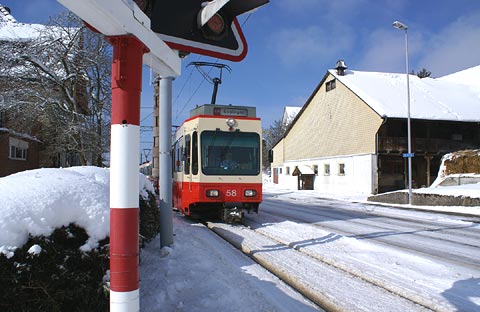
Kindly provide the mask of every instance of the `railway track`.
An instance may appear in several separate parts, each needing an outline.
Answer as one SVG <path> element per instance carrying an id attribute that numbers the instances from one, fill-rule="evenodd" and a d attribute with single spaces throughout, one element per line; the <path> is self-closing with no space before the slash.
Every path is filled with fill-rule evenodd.
<path id="1" fill-rule="evenodd" d="M 453 311 L 448 305 L 413 294 L 406 294 L 403 289 L 390 286 L 383 281 L 366 276 L 355 270 L 320 255 L 309 252 L 307 246 L 317 243 L 314 241 L 292 244 L 283 240 L 274 234 L 252 229 L 247 225 L 253 221 L 246 220 L 247 226 L 210 222 L 206 223 L 209 228 L 294 288 L 316 304 L 327 311 L 428 311 Z M 324 238 L 326 240 L 335 240 L 334 236 Z"/>
<path id="2" fill-rule="evenodd" d="M 302 209 L 297 208 L 295 212 L 284 214 L 275 210 L 274 214 L 262 209 L 262 215 L 257 218 L 267 222 L 278 217 L 299 223 L 308 222 L 308 218 L 302 218 L 302 213 L 309 215 L 313 213 L 320 213 L 319 217 L 329 221 L 317 223 L 312 223 L 311 226 L 356 239 L 366 239 L 373 240 L 388 247 L 395 247 L 415 255 L 431 258 L 446 264 L 464 266 L 478 271 L 480 263 L 477 255 L 480 248 L 479 239 L 480 231 L 475 223 L 463 225 L 440 225 L 436 222 L 431 222 L 427 220 L 422 220 L 420 227 L 411 229 L 409 222 L 418 221 L 410 218 L 398 217 L 388 217 L 389 224 L 382 224 L 378 222 L 373 222 L 364 217 L 351 219 L 348 223 L 348 229 L 334 221 L 343 220 L 331 212 L 306 210 L 299 214 Z M 417 238 L 425 239 L 425 243 L 416 242 L 413 246 L 409 240 L 396 240 L 391 238 L 399 235 L 413 235 Z M 259 228 L 263 227 L 261 222 L 250 219 L 248 224 L 253 228 Z M 368 229 L 368 233 L 359 234 L 366 226 Z M 386 217 L 378 214 L 372 218 Z M 448 248 L 438 249 L 438 244 Z M 456 240 L 450 239 L 446 234 L 451 236 Z"/>
<path id="3" fill-rule="evenodd" d="M 243 225 L 230 225 L 212 222 L 205 224 L 211 229 L 318 305 L 328 311 L 394 311 L 398 310 L 411 311 L 470 311 L 478 306 L 476 296 L 467 295 L 478 291 L 479 267 L 478 257 L 480 248 L 478 241 L 479 234 L 478 219 L 453 216 L 444 217 L 440 215 L 421 212 L 404 211 L 374 206 L 352 205 L 320 200 L 313 203 L 298 203 L 266 199 L 259 214 L 245 217 Z M 471 289 L 465 293 L 464 287 Z"/>

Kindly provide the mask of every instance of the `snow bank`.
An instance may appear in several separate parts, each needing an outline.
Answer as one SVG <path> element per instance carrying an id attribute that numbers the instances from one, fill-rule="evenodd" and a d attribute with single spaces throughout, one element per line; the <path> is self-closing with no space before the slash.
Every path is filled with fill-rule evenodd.
<path id="1" fill-rule="evenodd" d="M 459 174 L 465 177 L 477 177 L 480 173 L 480 150 L 464 150 L 461 151 L 450 153 L 444 155 L 441 160 L 441 164 L 438 172 L 436 180 L 432 183 L 431 188 L 436 187 L 441 185 L 448 177 L 452 177 L 457 178 Z"/>
<path id="2" fill-rule="evenodd" d="M 29 236 L 50 235 L 57 228 L 74 223 L 86 230 L 90 238 L 81 249 L 87 251 L 97 246 L 98 242 L 109 235 L 109 169 L 94 167 L 73 167 L 69 168 L 59 168 L 39 169 L 26 171 L 0 178 L 0 196 L 1 200 L 0 213 L 0 252 L 8 256 L 12 255 L 12 251 L 26 243 Z M 144 175 L 140 174 L 139 190 L 143 197 L 148 196 L 146 190 L 153 192 L 153 186 Z"/>

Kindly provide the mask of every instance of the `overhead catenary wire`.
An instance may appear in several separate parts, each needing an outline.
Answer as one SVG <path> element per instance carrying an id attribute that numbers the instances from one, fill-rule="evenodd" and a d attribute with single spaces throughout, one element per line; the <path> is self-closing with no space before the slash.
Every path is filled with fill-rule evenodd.
<path id="1" fill-rule="evenodd" d="M 192 68 L 188 77 L 186 78 L 182 87 L 173 101 L 172 105 L 175 106 L 176 106 L 175 119 L 173 120 L 178 121 L 179 116 L 182 114 L 188 104 L 191 100 L 190 98 L 183 106 L 181 110 L 179 110 L 177 105 L 175 104 L 177 103 L 185 88 L 187 84 L 190 80 L 192 77 L 194 71 L 193 68 Z M 200 60 L 202 56 L 200 54 L 197 58 L 197 62 L 198 61 Z M 196 94 L 197 90 L 195 90 L 194 94 Z"/>
<path id="2" fill-rule="evenodd" d="M 213 63 L 209 62 L 192 62 L 187 65 L 187 67 L 191 65 L 195 66 L 199 71 L 204 78 L 205 80 L 214 85 L 214 88 L 212 96 L 211 104 L 216 104 L 216 98 L 218 90 L 218 86 L 222 83 L 222 75 L 223 69 L 225 69 L 229 72 L 231 72 L 231 68 L 228 65 L 219 63 L 217 62 Z M 213 78 L 210 74 L 211 70 L 214 67 L 219 69 L 219 77 L 217 77 Z M 210 67 L 210 70 L 208 72 L 203 69 L 204 65 Z"/>
<path id="3" fill-rule="evenodd" d="M 178 121 L 179 116 L 183 113 L 187 106 L 191 101 L 201 87 L 205 81 L 205 79 L 202 79 L 200 83 L 183 106 L 181 110 L 178 113 L 178 110 L 175 117 L 175 121 Z M 190 76 L 186 79 L 190 79 L 193 73 L 193 67 Z M 213 68 L 212 66 L 208 72 L 209 75 L 210 73 Z M 216 61 L 213 63 L 217 63 L 219 61 L 217 58 Z M 200 60 L 201 56 L 199 59 Z"/>

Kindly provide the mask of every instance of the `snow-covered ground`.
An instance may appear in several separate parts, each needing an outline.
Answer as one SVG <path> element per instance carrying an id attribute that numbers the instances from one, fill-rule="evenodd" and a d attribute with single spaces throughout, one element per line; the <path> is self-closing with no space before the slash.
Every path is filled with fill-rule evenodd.
<path id="1" fill-rule="evenodd" d="M 337 193 L 326 193 L 316 190 L 291 190 L 271 183 L 271 178 L 265 177 L 263 183 L 264 189 L 264 193 L 274 195 L 279 198 L 294 198 L 298 200 L 307 202 L 314 201 L 319 198 L 327 198 L 351 202 L 371 203 L 366 200 L 370 196 L 365 194 Z M 415 189 L 411 191 L 415 193 L 431 194 L 457 196 L 465 196 L 473 198 L 480 198 L 480 183 L 449 186 L 439 186 L 440 181 L 432 184 L 432 187 Z M 469 214 L 473 216 L 480 216 L 480 206 L 465 207 L 463 206 L 422 206 L 403 204 L 384 204 L 387 206 L 393 206 L 406 209 L 426 210 L 431 211 Z M 382 203 L 375 202 L 374 205 L 382 205 Z M 409 190 L 403 190 L 405 193 Z"/>
<path id="2" fill-rule="evenodd" d="M 141 311 L 230 311 L 234 312 L 249 311 L 318 311 L 316 307 L 307 301 L 276 277 L 209 230 L 202 224 L 189 221 L 175 213 L 174 220 L 174 244 L 171 248 L 167 247 L 160 249 L 159 240 L 153 241 L 142 250 L 140 264 L 140 301 Z"/>
<path id="3" fill-rule="evenodd" d="M 317 309 L 278 279 L 264 270 L 247 257 L 241 254 L 200 224 L 186 220 L 178 214 L 174 217 L 174 245 L 160 249 L 158 239 L 151 242 L 141 253 L 140 276 L 141 311 L 201 311 L 212 310 L 245 311 L 312 311 Z M 64 169 L 41 169 L 28 171 L 0 178 L 0 251 L 8 256 L 14 249 L 27 241 L 28 235 L 50 234 L 56 227 L 75 222 L 86 229 L 91 238 L 83 248 L 88 249 L 94 247 L 98 241 L 108 235 L 109 225 L 109 178 L 108 169 L 89 167 L 75 167 Z M 267 182 L 264 186 L 264 193 L 292 197 L 305 202 L 313 201 L 318 197 L 329 197 L 350 201 L 363 201 L 367 196 L 334 195 L 324 194 L 314 191 L 296 191 L 280 189 Z M 457 188 L 441 187 L 442 192 L 459 194 L 463 191 Z M 140 189 L 151 189 L 149 182 L 145 179 L 140 179 Z M 467 207 L 474 214 L 480 215 L 479 211 L 480 207 Z M 480 193 L 480 185 L 475 184 L 467 187 L 475 187 L 477 198 Z M 433 210 L 439 207 L 428 207 Z"/>

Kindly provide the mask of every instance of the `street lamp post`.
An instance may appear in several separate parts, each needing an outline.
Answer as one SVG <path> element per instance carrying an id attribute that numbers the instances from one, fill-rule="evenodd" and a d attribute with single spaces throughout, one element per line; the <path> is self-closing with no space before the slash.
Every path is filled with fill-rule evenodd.
<path id="1" fill-rule="evenodd" d="M 408 50 L 408 31 L 407 33 L 408 26 L 398 21 L 396 21 L 391 25 L 395 28 L 405 31 L 405 39 L 406 61 L 406 67 L 407 89 L 407 126 L 408 156 L 407 154 L 408 162 L 408 204 L 411 205 L 412 203 L 412 156 L 411 147 L 411 132 L 410 109 L 410 98 L 409 77 L 409 73 Z"/>

